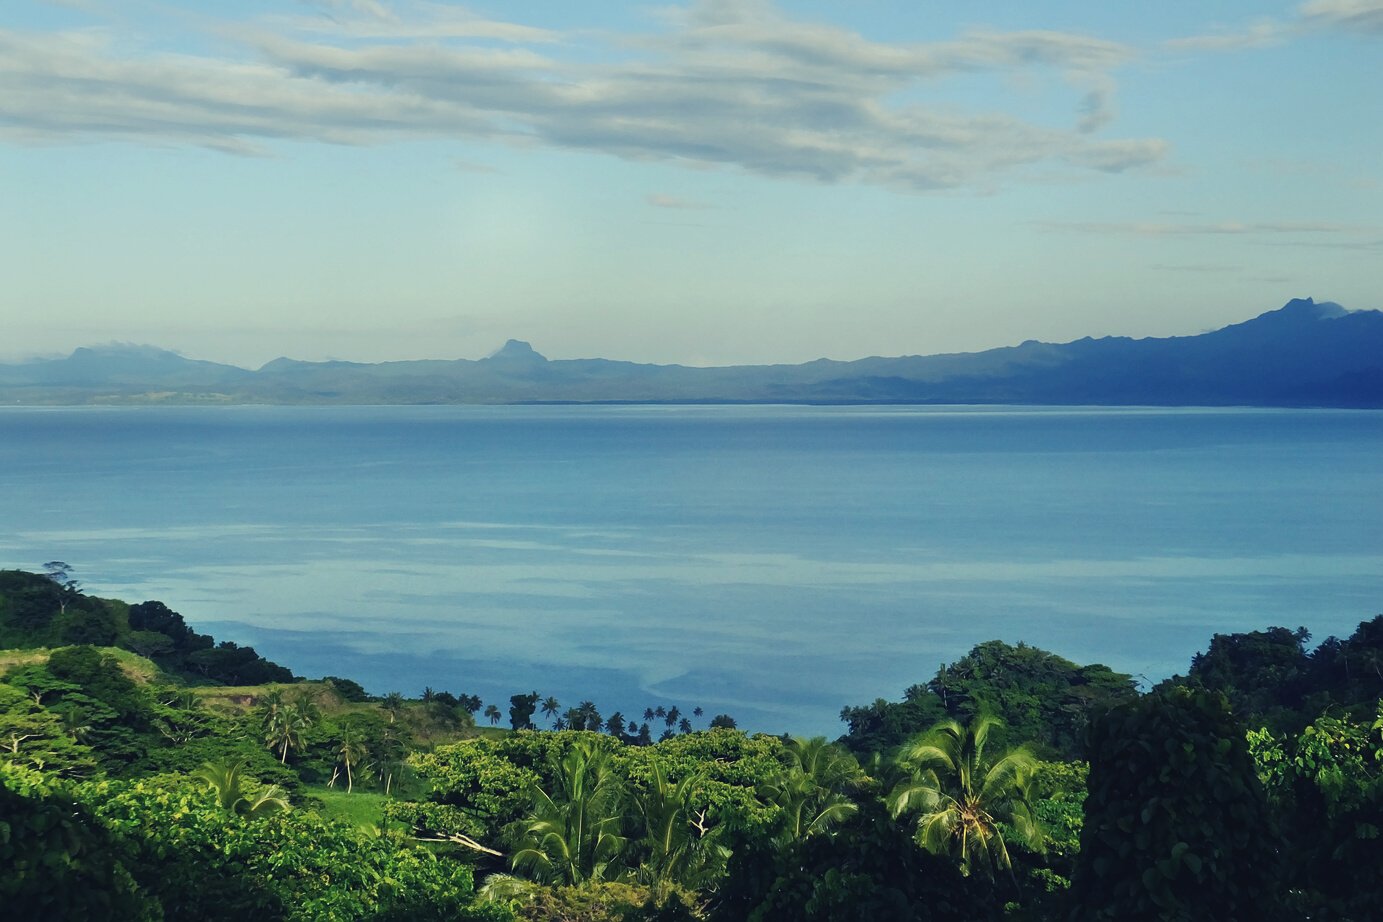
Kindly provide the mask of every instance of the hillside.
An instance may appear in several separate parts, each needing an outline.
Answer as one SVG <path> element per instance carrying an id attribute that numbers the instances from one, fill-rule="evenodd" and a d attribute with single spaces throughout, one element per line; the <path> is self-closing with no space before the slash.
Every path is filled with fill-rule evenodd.
<path id="1" fill-rule="evenodd" d="M 893 701 L 843 709 L 849 732 L 839 743 L 742 732 L 720 722 L 666 733 L 657 743 L 583 701 L 550 731 L 535 731 L 531 718 L 558 712 L 557 701 L 521 693 L 511 697 L 511 731 L 478 732 L 469 718 L 481 702 L 429 690 L 417 701 L 394 694 L 372 699 L 352 680 L 187 687 L 155 663 L 119 647 L 143 644 L 177 667 L 180 647 L 218 650 L 160 603 L 131 604 L 88 597 L 58 561 L 44 575 L 0 570 L 0 631 L 26 649 L 0 653 L 0 898 L 16 918 L 104 918 L 154 921 L 467 919 L 488 922 L 742 922 L 757 919 L 947 922 L 1168 917 L 1246 919 L 1372 919 L 1383 873 L 1383 699 L 1383 615 L 1308 652 L 1306 628 L 1216 636 L 1184 677 L 1141 695 L 1131 677 L 1021 644 L 985 643 Z M 31 646 L 38 637 L 61 643 L 103 635 L 118 645 Z"/>

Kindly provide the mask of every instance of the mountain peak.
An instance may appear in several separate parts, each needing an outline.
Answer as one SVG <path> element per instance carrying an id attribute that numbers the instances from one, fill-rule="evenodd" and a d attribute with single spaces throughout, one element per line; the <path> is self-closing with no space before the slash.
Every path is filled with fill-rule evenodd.
<path id="1" fill-rule="evenodd" d="M 534 350 L 528 342 L 514 339 L 509 339 L 500 349 L 488 356 L 486 360 L 502 360 L 509 361 L 518 360 L 534 362 L 546 362 L 547 360 L 544 356 Z"/>
<path id="2" fill-rule="evenodd" d="M 1262 316 L 1276 315 L 1286 318 L 1299 318 L 1315 320 L 1337 319 L 1346 315 L 1350 312 L 1337 303 L 1328 301 L 1316 302 L 1310 297 L 1293 299 L 1281 308 Z"/>
<path id="3" fill-rule="evenodd" d="M 184 356 L 172 351 L 151 345 L 126 342 L 110 342 L 106 343 L 76 348 L 68 358 L 77 361 L 93 357 L 154 360 L 182 360 Z"/>

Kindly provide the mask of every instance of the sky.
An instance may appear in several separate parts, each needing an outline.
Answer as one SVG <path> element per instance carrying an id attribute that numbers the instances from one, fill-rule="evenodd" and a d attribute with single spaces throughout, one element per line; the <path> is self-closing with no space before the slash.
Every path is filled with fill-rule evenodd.
<path id="1" fill-rule="evenodd" d="M 110 342 L 148 343 L 250 368 L 282 355 L 303 359 L 479 358 L 518 337 L 549 357 L 711 365 L 972 351 L 1028 340 L 1198 334 L 1310 296 L 1362 310 L 1383 306 L 1383 0 L 1127 4 L 1100 2 L 927 3 L 718 0 L 680 4 L 379 0 L 4 0 L 0 5 L 0 361 Z"/>

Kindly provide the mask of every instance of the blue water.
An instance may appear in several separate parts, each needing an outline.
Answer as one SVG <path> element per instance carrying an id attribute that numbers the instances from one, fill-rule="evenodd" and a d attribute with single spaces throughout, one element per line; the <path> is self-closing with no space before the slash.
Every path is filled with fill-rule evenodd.
<path id="1" fill-rule="evenodd" d="M 51 558 L 68 561 L 91 592 L 130 600 L 161 599 L 219 638 L 247 642 L 305 675 L 351 675 L 376 692 L 419 693 L 423 686 L 477 694 L 506 708 L 509 694 L 532 690 L 631 714 L 662 703 L 730 713 L 751 729 L 837 734 L 840 707 L 896 696 L 984 639 L 1026 640 L 1081 662 L 1099 661 L 1153 681 L 1182 670 L 1214 632 L 1306 624 L 1321 640 L 1383 610 L 1383 413 L 1368 411 L 718 407 L 292 408 L 0 408 L 0 566 L 34 569 Z"/>

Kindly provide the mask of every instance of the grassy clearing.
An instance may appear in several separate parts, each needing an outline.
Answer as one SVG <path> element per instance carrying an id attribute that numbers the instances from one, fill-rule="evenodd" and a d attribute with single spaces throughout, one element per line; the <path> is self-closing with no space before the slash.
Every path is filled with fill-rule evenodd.
<path id="1" fill-rule="evenodd" d="M 14 667 L 46 662 L 51 652 L 45 648 L 32 648 L 30 649 L 16 649 L 0 650 L 0 674 Z"/>
<path id="2" fill-rule="evenodd" d="M 320 802 L 322 814 L 332 818 L 343 820 L 361 828 L 370 828 L 383 824 L 383 806 L 388 799 L 383 794 L 359 791 L 348 794 L 344 788 L 310 787 L 302 790 L 306 796 Z"/>
<path id="3" fill-rule="evenodd" d="M 146 685 L 156 681 L 166 681 L 166 677 L 152 661 L 130 651 L 115 647 L 99 647 L 100 653 L 114 657 L 122 671 L 131 679 L 139 684 Z M 12 668 L 25 665 L 46 663 L 53 651 L 49 648 L 20 649 L 0 650 L 0 674 Z"/>

